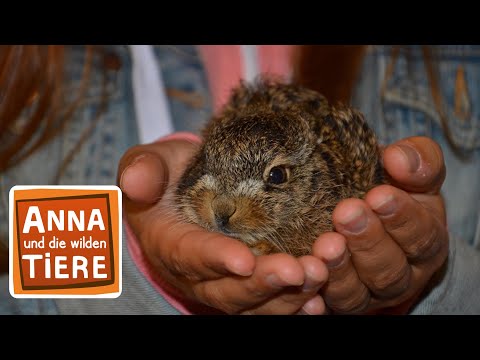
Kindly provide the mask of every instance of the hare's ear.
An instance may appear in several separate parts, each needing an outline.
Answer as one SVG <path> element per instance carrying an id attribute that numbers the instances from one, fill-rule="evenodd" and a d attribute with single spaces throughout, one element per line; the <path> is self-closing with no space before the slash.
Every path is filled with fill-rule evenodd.
<path id="1" fill-rule="evenodd" d="M 226 105 L 226 108 L 230 110 L 238 110 L 243 108 L 247 106 L 250 102 L 253 95 L 254 91 L 251 86 L 249 86 L 246 82 L 242 80 L 239 85 L 232 90 L 231 95 L 229 101 Z"/>
<path id="2" fill-rule="evenodd" d="M 203 149 L 200 149 L 195 156 L 191 159 L 186 168 L 184 172 L 178 181 L 177 190 L 177 195 L 185 194 L 186 191 L 194 186 L 196 183 L 206 172 L 204 161 L 204 156 Z"/>
<path id="3" fill-rule="evenodd" d="M 287 85 L 280 76 L 269 74 L 261 74 L 255 78 L 255 80 L 249 83 L 249 82 L 242 80 L 239 85 L 232 90 L 229 101 L 226 105 L 226 109 L 231 110 L 239 110 L 244 108 L 253 103 L 262 104 L 272 104 L 277 100 L 278 94 L 282 94 L 287 87 Z"/>

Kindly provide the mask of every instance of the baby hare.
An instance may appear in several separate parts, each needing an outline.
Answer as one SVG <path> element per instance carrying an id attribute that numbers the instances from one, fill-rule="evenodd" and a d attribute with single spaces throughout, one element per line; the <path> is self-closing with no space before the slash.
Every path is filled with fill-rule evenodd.
<path id="1" fill-rule="evenodd" d="M 331 106 L 323 96 L 314 91 L 294 85 L 262 79 L 253 84 L 242 84 L 234 90 L 229 101 L 220 112 L 210 120 L 203 132 L 203 143 L 183 174 L 176 189 L 176 202 L 180 213 L 185 221 L 197 224 L 211 231 L 216 231 L 245 242 L 256 255 L 283 252 L 298 256 L 310 253 L 312 244 L 320 233 L 333 230 L 331 215 L 334 208 L 341 199 L 352 197 L 362 198 L 373 186 L 386 182 L 375 135 L 359 112 L 347 106 Z"/>

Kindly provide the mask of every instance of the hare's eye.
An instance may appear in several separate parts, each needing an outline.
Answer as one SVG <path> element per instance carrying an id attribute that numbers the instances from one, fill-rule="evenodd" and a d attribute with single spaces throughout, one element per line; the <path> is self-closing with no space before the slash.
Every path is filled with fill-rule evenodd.
<path id="1" fill-rule="evenodd" d="M 288 169 L 282 166 L 277 166 L 270 169 L 270 170 L 267 181 L 271 184 L 275 184 L 276 185 L 284 183 L 288 180 Z"/>

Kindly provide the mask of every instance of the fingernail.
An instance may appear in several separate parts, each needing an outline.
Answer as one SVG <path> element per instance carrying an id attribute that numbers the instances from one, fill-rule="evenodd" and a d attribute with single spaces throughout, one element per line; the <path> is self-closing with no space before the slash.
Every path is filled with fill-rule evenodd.
<path id="1" fill-rule="evenodd" d="M 339 221 L 345 228 L 348 231 L 354 234 L 357 234 L 361 232 L 366 228 L 367 222 L 367 218 L 364 209 L 360 207 L 358 207 L 351 213 L 342 220 Z"/>
<path id="2" fill-rule="evenodd" d="M 303 284 L 303 280 L 301 283 L 290 283 L 280 278 L 275 274 L 269 274 L 268 276 L 267 274 L 266 280 L 268 283 L 274 287 L 281 288 L 281 287 L 290 286 L 299 286 Z"/>
<path id="3" fill-rule="evenodd" d="M 251 276 L 253 272 L 253 269 L 251 268 L 245 268 L 244 264 L 240 263 L 232 262 L 227 265 L 228 270 L 237 275 L 247 277 L 247 276 Z"/>
<path id="4" fill-rule="evenodd" d="M 146 156 L 145 154 L 142 154 L 133 159 L 131 163 L 125 168 L 121 175 L 120 180 L 120 187 L 122 190 L 123 192 L 124 188 L 124 184 L 129 182 L 129 173 L 131 173 L 131 170 L 137 162 Z"/>
<path id="5" fill-rule="evenodd" d="M 306 281 L 302 287 L 302 291 L 305 292 L 310 291 L 319 285 L 318 284 L 317 282 L 310 281 Z"/>
<path id="6" fill-rule="evenodd" d="M 325 307 L 324 302 L 321 298 L 320 296 L 316 296 L 305 303 L 302 309 L 306 314 L 311 315 L 320 315 L 325 314 Z"/>
<path id="7" fill-rule="evenodd" d="M 311 275 L 313 274 L 307 274 L 305 281 L 302 287 L 302 291 L 307 292 L 305 291 L 310 291 L 320 285 L 323 279 L 321 278 L 314 278 L 316 277 Z"/>
<path id="8" fill-rule="evenodd" d="M 276 287 L 282 287 L 286 285 L 287 285 L 284 281 L 279 278 L 276 274 L 269 274 L 266 278 L 266 280 L 271 286 Z"/>
<path id="9" fill-rule="evenodd" d="M 338 267 L 342 264 L 343 264 L 346 258 L 346 254 L 344 251 L 341 255 L 331 260 L 327 260 L 326 263 L 328 269 L 334 269 Z"/>
<path id="10" fill-rule="evenodd" d="M 414 149 L 409 146 L 402 144 L 396 146 L 403 152 L 407 159 L 409 163 L 410 171 L 412 173 L 416 172 L 419 169 L 420 165 L 420 158 L 418 153 Z"/>
<path id="11" fill-rule="evenodd" d="M 372 204 L 372 207 L 374 211 L 380 215 L 387 216 L 393 214 L 397 208 L 397 203 L 394 198 L 393 195 L 389 195 L 381 199 L 376 203 Z"/>

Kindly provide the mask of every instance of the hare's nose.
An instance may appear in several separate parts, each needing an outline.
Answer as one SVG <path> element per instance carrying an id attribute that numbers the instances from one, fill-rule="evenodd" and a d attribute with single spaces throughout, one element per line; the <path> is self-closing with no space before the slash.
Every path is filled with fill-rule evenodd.
<path id="1" fill-rule="evenodd" d="M 212 208 L 217 226 L 224 231 L 228 231 L 226 228 L 232 215 L 236 212 L 236 207 L 233 201 L 223 196 L 216 196 L 212 202 Z"/>
<path id="2" fill-rule="evenodd" d="M 215 215 L 215 220 L 217 225 L 220 229 L 225 231 L 229 221 L 230 217 L 229 215 Z"/>

